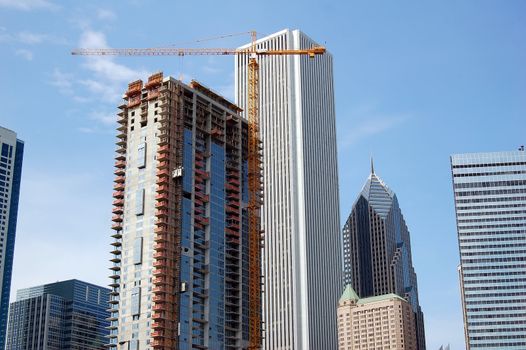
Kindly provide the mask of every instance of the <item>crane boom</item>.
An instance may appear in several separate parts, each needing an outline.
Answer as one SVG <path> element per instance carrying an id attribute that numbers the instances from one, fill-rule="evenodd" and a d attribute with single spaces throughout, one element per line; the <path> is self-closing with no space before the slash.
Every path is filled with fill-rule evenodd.
<path id="1" fill-rule="evenodd" d="M 250 45 L 242 49 L 222 48 L 182 48 L 170 47 L 148 48 L 84 48 L 74 49 L 71 53 L 72 55 L 93 56 L 182 56 L 199 55 L 203 56 L 214 55 L 235 55 L 248 57 L 247 73 L 247 96 L 249 133 L 248 134 L 248 178 L 249 200 L 248 206 L 249 236 L 249 340 L 248 350 L 261 350 L 262 341 L 261 298 L 261 242 L 262 232 L 260 224 L 260 210 L 262 201 L 261 194 L 262 186 L 261 179 L 262 175 L 261 162 L 261 142 L 259 136 L 259 65 L 256 57 L 275 55 L 279 56 L 288 55 L 307 55 L 311 58 L 325 53 L 326 49 L 322 46 L 314 46 L 308 49 L 286 50 L 274 50 L 258 49 L 256 43 L 256 33 L 251 31 L 252 41 Z M 153 346 L 156 350 L 165 348 Z"/>
<path id="2" fill-rule="evenodd" d="M 210 55 L 232 55 L 255 54 L 258 56 L 267 55 L 307 55 L 312 56 L 325 53 L 325 48 L 320 46 L 316 46 L 309 49 L 293 50 L 268 50 L 246 49 L 214 48 L 174 48 L 170 47 L 160 48 L 100 48 L 94 49 L 84 48 L 80 48 L 72 50 L 72 55 L 95 56 L 169 56 Z"/>

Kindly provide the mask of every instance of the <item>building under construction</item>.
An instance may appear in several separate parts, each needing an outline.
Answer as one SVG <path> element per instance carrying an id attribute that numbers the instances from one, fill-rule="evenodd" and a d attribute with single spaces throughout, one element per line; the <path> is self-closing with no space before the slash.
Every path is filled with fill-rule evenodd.
<path id="1" fill-rule="evenodd" d="M 255 195 L 259 203 L 262 189 L 251 190 L 248 183 L 249 129 L 247 121 L 239 116 L 240 108 L 193 80 L 189 85 L 158 73 L 149 77 L 148 82 L 137 81 L 130 84 L 124 96 L 124 104 L 119 107 L 113 210 L 112 286 L 109 349 L 231 349 L 260 348 L 255 344 L 251 324 L 261 324 L 260 290 L 251 290 L 251 285 L 260 284 L 260 259 L 250 259 L 251 254 L 260 257 L 259 233 L 256 245 L 251 245 L 250 222 L 257 222 L 259 232 L 259 212 L 250 210 L 249 197 Z M 252 266 L 250 261 L 258 261 L 258 266 Z"/>

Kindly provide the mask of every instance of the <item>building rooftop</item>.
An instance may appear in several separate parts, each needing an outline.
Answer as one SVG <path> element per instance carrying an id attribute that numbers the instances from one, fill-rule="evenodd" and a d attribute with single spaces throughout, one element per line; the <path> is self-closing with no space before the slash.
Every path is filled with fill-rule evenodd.
<path id="1" fill-rule="evenodd" d="M 396 294 L 392 293 L 376 296 L 365 298 L 360 299 L 359 297 L 353 288 L 351 284 L 347 284 L 347 285 L 342 295 L 339 300 L 340 303 L 349 300 L 355 301 L 357 305 L 363 305 L 378 302 L 394 299 L 396 299 L 407 302 L 408 301 Z"/>
<path id="2" fill-rule="evenodd" d="M 393 293 L 388 293 L 390 294 L 387 294 L 360 299 L 357 303 L 359 305 L 369 304 L 372 303 L 389 300 L 394 299 L 396 299 L 407 302 L 405 299 Z"/>
<path id="3" fill-rule="evenodd" d="M 386 184 L 376 175 L 374 171 L 374 167 L 371 160 L 371 173 L 362 189 L 360 195 L 367 199 L 369 203 L 377 213 L 379 215 L 383 218 L 386 218 L 392 206 L 393 201 L 395 197 L 394 192 L 390 190 Z"/>
<path id="4" fill-rule="evenodd" d="M 358 301 L 359 299 L 358 295 L 357 294 L 350 284 L 348 284 L 345 289 L 339 301 L 341 303 L 345 301 L 350 300 Z"/>

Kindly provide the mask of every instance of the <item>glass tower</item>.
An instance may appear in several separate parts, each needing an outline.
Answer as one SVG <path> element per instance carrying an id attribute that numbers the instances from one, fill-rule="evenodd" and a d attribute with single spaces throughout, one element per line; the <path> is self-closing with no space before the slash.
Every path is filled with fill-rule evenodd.
<path id="1" fill-rule="evenodd" d="M 4 348 L 7 327 L 12 270 L 17 219 L 24 145 L 23 141 L 17 139 L 16 133 L 10 130 L 0 127 L 0 234 L 0 273 L 1 277 L 0 284 L 0 348 Z"/>
<path id="2" fill-rule="evenodd" d="M 109 297 L 109 289 L 77 280 L 70 280 L 19 290 L 17 294 L 17 300 L 10 305 L 9 323 L 6 349 L 15 350 L 59 350 L 64 349 L 87 350 L 103 350 L 108 333 L 107 308 Z"/>
<path id="3" fill-rule="evenodd" d="M 518 151 L 451 155 L 451 161 L 460 255 L 460 277 L 465 326 L 466 342 L 468 350 L 482 349 L 487 350 L 526 349 L 526 153 L 523 149 Z"/>
<path id="4" fill-rule="evenodd" d="M 149 76 L 148 82 L 137 81 L 129 84 L 124 103 L 120 106 L 114 190 L 112 261 L 110 333 L 109 349 L 129 350 L 200 349 L 229 350 L 246 348 L 249 343 L 249 324 L 250 294 L 249 285 L 248 160 L 248 122 L 239 116 L 240 108 L 194 80 L 188 85 L 159 73 Z"/>
<path id="5" fill-rule="evenodd" d="M 411 306 L 414 313 L 418 350 L 425 350 L 425 338 L 423 314 L 420 307 L 418 299 L 417 277 L 412 264 L 410 240 L 410 236 L 396 196 L 374 172 L 372 167 L 371 173 L 355 203 L 343 229 L 344 276 L 344 284 L 353 286 L 360 298 L 372 297 L 392 293 L 396 294 L 406 299 Z"/>

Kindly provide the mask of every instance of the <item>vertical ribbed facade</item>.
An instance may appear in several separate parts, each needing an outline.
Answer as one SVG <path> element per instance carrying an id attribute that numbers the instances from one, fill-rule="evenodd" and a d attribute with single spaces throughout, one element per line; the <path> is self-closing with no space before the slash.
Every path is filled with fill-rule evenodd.
<path id="1" fill-rule="evenodd" d="M 15 241 L 21 178 L 23 156 L 24 150 L 24 142 L 17 139 L 16 133 L 10 130 L 0 127 L 0 210 L 0 239 L 1 237 L 0 249 L 0 348 L 3 348 L 6 340 L 6 330 L 8 319 L 8 315 Z"/>
<path id="2" fill-rule="evenodd" d="M 242 349 L 247 347 L 249 339 L 249 252 L 247 207 L 248 203 L 248 163 L 247 159 L 248 123 L 239 116 L 238 107 L 195 81 L 187 85 L 159 73 L 151 76 L 146 84 L 139 81 L 130 84 L 120 113 L 116 170 L 114 231 L 113 289 L 110 348 L 126 350 L 163 349 Z"/>
<path id="3" fill-rule="evenodd" d="M 508 152 L 478 153 L 452 155 L 451 161 L 460 255 L 460 274 L 467 346 L 468 350 L 517 350 L 526 348 L 526 152 L 520 150 Z"/>
<path id="4" fill-rule="evenodd" d="M 337 331 L 335 311 L 341 291 L 342 274 L 341 269 L 336 142 L 332 58 L 330 52 L 313 58 L 302 56 L 258 56 L 260 86 L 259 109 L 260 131 L 263 144 L 263 168 L 264 198 L 262 210 L 262 220 L 264 232 L 263 274 L 264 292 L 263 297 L 264 349 L 335 349 L 337 345 Z M 257 41 L 257 49 L 292 49 L 309 48 L 317 44 L 300 31 L 284 30 Z M 247 105 L 247 57 L 238 56 L 235 67 L 236 101 L 244 110 Z"/>
<path id="5" fill-rule="evenodd" d="M 417 349 L 422 350 L 426 349 L 423 314 L 418 299 L 417 277 L 412 263 L 410 239 L 410 235 L 395 194 L 385 184 L 372 170 L 371 174 L 354 204 L 351 212 L 343 228 L 343 252 L 344 260 L 345 284 L 352 284 L 360 298 L 372 297 L 392 293 L 396 294 L 406 299 L 413 310 L 417 340 Z"/>

